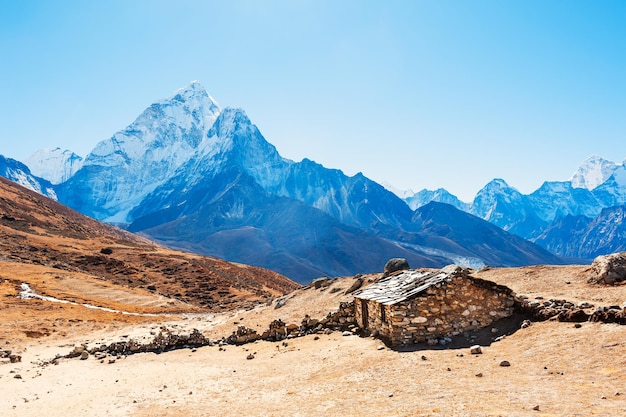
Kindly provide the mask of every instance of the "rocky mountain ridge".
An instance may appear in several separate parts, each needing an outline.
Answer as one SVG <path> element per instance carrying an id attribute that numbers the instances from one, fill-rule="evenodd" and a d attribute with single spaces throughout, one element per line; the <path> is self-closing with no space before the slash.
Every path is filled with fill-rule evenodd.
<path id="1" fill-rule="evenodd" d="M 607 254 L 606 250 L 626 250 L 626 235 L 618 233 L 607 234 L 607 212 L 620 212 L 626 205 L 626 161 L 619 164 L 594 155 L 583 162 L 568 181 L 547 181 L 537 190 L 527 195 L 521 193 L 501 179 L 494 179 L 479 191 L 471 203 L 464 203 L 443 189 L 432 192 L 424 190 L 406 198 L 407 203 L 417 207 L 430 201 L 446 202 L 492 223 L 514 234 L 534 242 L 558 255 L 574 258 L 587 259 L 603 254 Z M 582 234 L 586 236 L 584 243 L 576 239 Z"/>
<path id="2" fill-rule="evenodd" d="M 45 179 L 33 175 L 28 166 L 16 160 L 0 155 L 0 176 L 8 179 L 30 190 L 31 190 L 55 200 L 57 199 L 55 188 L 51 182 Z"/>
<path id="3" fill-rule="evenodd" d="M 419 212 L 414 211 L 401 199 L 364 175 L 347 176 L 340 170 L 326 168 L 308 159 L 296 162 L 283 158 L 241 109 L 221 109 L 199 83 L 195 82 L 170 97 L 153 103 L 129 126 L 97 145 L 74 175 L 54 188 L 60 202 L 94 218 L 123 226 L 170 246 L 240 262 L 271 268 L 304 283 L 321 275 L 337 276 L 371 272 L 390 257 L 403 256 L 416 265 L 435 267 L 460 261 L 475 267 L 488 264 L 513 266 L 535 263 L 561 263 L 560 259 L 546 251 L 456 209 L 434 205 Z"/>

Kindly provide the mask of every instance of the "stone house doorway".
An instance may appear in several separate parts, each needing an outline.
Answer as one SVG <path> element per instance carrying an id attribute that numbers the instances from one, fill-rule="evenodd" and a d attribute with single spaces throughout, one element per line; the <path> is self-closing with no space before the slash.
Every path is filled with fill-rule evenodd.
<path id="1" fill-rule="evenodd" d="M 362 325 L 361 327 L 366 330 L 369 326 L 368 325 L 369 316 L 368 318 L 368 305 L 367 300 L 363 299 L 361 299 L 362 321 Z"/>

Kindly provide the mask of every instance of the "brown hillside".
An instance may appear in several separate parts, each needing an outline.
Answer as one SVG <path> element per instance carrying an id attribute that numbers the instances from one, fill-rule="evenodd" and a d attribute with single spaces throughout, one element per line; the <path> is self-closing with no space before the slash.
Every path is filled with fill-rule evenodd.
<path id="1" fill-rule="evenodd" d="M 25 301 L 16 298 L 22 283 L 27 283 L 37 293 L 80 304 L 85 303 L 129 312 L 152 313 L 206 312 L 248 308 L 299 287 L 296 283 L 272 271 L 167 249 L 145 239 L 86 217 L 66 207 L 5 179 L 0 177 L 0 278 L 2 321 L 0 329 L 0 339 L 7 337 L 8 327 L 27 330 L 31 324 L 18 318 L 24 314 L 22 308 L 40 307 L 49 313 L 37 319 L 37 330 L 29 329 L 31 335 L 45 335 L 51 332 L 51 323 L 46 323 L 46 319 L 73 320 L 85 321 L 106 313 L 96 310 L 85 312 L 83 307 L 47 303 L 34 300 Z M 115 315 L 107 312 L 123 321 L 143 320 L 141 317 Z M 76 308 L 76 313 L 66 313 Z"/>

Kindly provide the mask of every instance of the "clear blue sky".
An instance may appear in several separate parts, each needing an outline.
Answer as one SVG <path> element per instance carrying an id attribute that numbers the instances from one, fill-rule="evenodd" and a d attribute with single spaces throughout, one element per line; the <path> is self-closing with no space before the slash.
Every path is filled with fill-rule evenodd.
<path id="1" fill-rule="evenodd" d="M 199 80 L 222 106 L 242 107 L 264 135 L 284 157 L 298 161 L 305 157 L 352 175 L 360 171 L 372 179 L 408 189 L 444 187 L 467 202 L 491 179 L 498 176 L 525 193 L 533 191 L 545 180 L 566 180 L 584 159 L 593 154 L 621 163 L 626 157 L 626 1 L 532 1 L 323 1 L 146 0 L 68 1 L 0 0 L 0 154 L 22 160 L 39 148 L 60 146 L 84 156 L 98 143 L 129 124 L 153 101 L 170 95 L 193 80 Z"/>

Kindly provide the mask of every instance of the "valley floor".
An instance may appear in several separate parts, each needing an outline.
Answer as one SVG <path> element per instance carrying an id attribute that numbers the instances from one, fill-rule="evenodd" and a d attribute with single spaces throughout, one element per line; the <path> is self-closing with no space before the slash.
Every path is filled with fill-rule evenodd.
<path id="1" fill-rule="evenodd" d="M 214 338 L 227 335 L 241 323 L 253 328 L 264 327 L 274 318 L 297 323 L 307 313 L 318 318 L 349 297 L 338 291 L 305 288 L 288 295 L 284 307 L 260 306 L 251 310 L 214 314 L 172 315 L 159 318 L 142 317 L 100 321 L 96 314 L 86 321 L 66 323 L 63 337 L 56 333 L 23 339 L 9 339 L 10 334 L 5 331 L 0 349 L 13 349 L 23 357 L 19 364 L 0 360 L 0 416 L 77 415 L 106 416 L 157 416 L 234 415 L 267 416 L 282 415 L 305 416 L 351 415 L 366 416 L 590 416 L 626 416 L 626 326 L 586 322 L 582 326 L 554 321 L 537 322 L 496 342 L 485 344 L 481 355 L 471 355 L 468 346 L 431 348 L 422 345 L 407 351 L 390 350 L 376 339 L 344 336 L 340 332 L 289 339 L 286 346 L 281 342 L 258 342 L 240 346 L 209 346 L 196 349 L 181 349 L 160 354 L 143 353 L 101 362 L 90 355 L 88 360 L 63 359 L 56 365 L 42 363 L 83 343 L 95 344 L 119 340 L 148 338 L 163 326 L 185 333 L 195 328 Z M 587 284 L 583 267 L 531 267 L 485 271 L 483 277 L 509 286 L 519 293 L 588 301 L 601 305 L 620 304 L 626 301 L 626 287 L 592 287 Z M 6 322 L 7 315 L 0 315 L 4 330 L 20 326 L 18 321 Z M 347 288 L 353 280 L 336 280 L 331 287 Z M 54 312 L 35 309 L 35 316 Z M 501 361 L 509 361 L 510 367 L 500 366 Z M 42 310 L 50 305 L 38 304 Z"/>
<path id="2" fill-rule="evenodd" d="M 546 322 L 535 324 L 483 349 L 483 355 L 471 355 L 467 348 L 400 352 L 387 349 L 377 350 L 381 343 L 370 338 L 345 337 L 338 333 L 321 336 L 317 341 L 311 336 L 290 340 L 287 348 L 279 343 L 262 342 L 240 346 L 228 346 L 223 350 L 216 346 L 200 348 L 195 351 L 185 349 L 159 354 L 136 354 L 111 364 L 94 360 L 65 359 L 55 366 L 40 367 L 29 362 L 44 354 L 36 347 L 27 350 L 24 363 L 0 365 L 1 396 L 0 411 L 3 416 L 40 416 L 43 410 L 49 410 L 49 415 L 133 416 L 248 415 L 268 416 L 279 415 L 310 416 L 346 415 L 375 416 L 431 415 L 480 416 L 550 415 L 563 416 L 626 416 L 625 354 L 626 326 L 589 323 L 577 329 L 571 324 Z M 503 359 L 511 362 L 511 367 L 498 366 Z M 246 359 L 251 352 L 255 359 Z"/>

